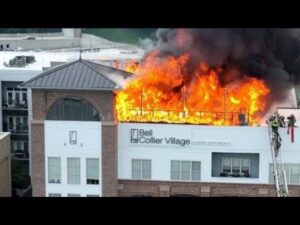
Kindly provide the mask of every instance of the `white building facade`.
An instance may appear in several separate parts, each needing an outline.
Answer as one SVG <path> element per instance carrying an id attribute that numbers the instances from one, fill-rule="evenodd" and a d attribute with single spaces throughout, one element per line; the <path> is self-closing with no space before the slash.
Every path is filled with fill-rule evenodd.
<path id="1" fill-rule="evenodd" d="M 45 167 L 46 174 L 45 178 L 46 196 L 59 196 L 66 197 L 70 196 L 87 197 L 92 196 L 97 197 L 102 196 L 101 181 L 101 137 L 101 122 L 79 121 L 45 121 Z"/>
<path id="2" fill-rule="evenodd" d="M 191 182 L 239 183 L 250 184 L 269 184 L 273 182 L 271 150 L 268 131 L 267 127 L 229 127 L 186 125 L 160 124 L 120 123 L 118 127 L 118 178 L 126 180 L 178 181 Z M 281 150 L 282 162 L 286 164 L 288 178 L 289 184 L 300 184 L 300 132 L 299 128 L 295 128 L 295 135 L 293 144 L 289 135 L 287 133 L 287 128 L 280 128 L 280 134 L 283 140 Z M 139 169 L 138 160 L 148 160 L 148 164 L 146 170 L 150 170 L 150 175 L 146 176 L 136 176 L 134 171 Z"/>

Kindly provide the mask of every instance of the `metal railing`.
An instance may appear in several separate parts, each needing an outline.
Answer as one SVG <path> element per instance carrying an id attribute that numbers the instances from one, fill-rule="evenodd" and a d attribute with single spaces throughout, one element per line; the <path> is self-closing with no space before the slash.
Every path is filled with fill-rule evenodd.
<path id="1" fill-rule="evenodd" d="M 28 104 L 27 101 L 18 101 L 14 100 L 16 101 L 3 101 L 2 106 L 3 109 L 26 109 L 28 108 Z"/>
<path id="2" fill-rule="evenodd" d="M 248 126 L 251 122 L 249 114 L 242 113 L 236 112 L 220 112 L 198 111 L 187 111 L 165 110 L 155 110 L 127 109 L 125 115 L 126 113 L 126 117 L 119 122 L 132 122 L 130 121 L 137 122 L 166 122 L 171 120 L 175 118 L 174 123 L 178 122 L 179 123 L 188 123 L 192 121 L 197 122 L 200 124 L 212 124 L 218 121 L 224 121 L 220 124 L 232 125 L 237 126 Z"/>

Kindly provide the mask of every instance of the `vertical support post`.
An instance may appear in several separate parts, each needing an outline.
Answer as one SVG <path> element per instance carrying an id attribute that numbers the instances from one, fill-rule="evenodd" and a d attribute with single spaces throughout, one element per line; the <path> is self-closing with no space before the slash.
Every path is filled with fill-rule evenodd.
<path id="1" fill-rule="evenodd" d="M 224 88 L 224 94 L 223 98 L 224 96 L 223 102 L 224 100 L 224 125 L 226 121 L 227 108 L 226 110 L 226 88 Z"/>
<path id="2" fill-rule="evenodd" d="M 182 112 L 182 116 L 184 119 L 186 115 L 184 114 L 186 114 L 185 111 L 186 110 L 185 103 L 186 91 L 186 87 L 185 84 L 182 88 L 182 97 L 183 107 Z"/>
<path id="3" fill-rule="evenodd" d="M 143 112 L 143 89 L 141 92 L 141 100 L 140 111 L 140 115 L 142 118 Z"/>

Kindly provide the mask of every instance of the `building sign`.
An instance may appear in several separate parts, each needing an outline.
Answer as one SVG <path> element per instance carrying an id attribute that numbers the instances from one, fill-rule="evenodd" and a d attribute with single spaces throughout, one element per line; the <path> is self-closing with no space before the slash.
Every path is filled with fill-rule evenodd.
<path id="1" fill-rule="evenodd" d="M 168 145 L 179 146 L 183 147 L 192 145 L 191 144 L 191 140 L 189 139 L 173 137 L 165 136 L 167 137 L 158 137 L 154 136 L 154 134 L 153 129 L 130 129 L 130 143 L 135 144 L 155 145 Z"/>
<path id="2" fill-rule="evenodd" d="M 193 139 L 190 138 L 190 132 L 177 132 L 173 130 L 155 129 L 131 128 L 130 131 L 130 144 L 149 145 L 169 146 L 188 147 L 192 146 L 215 147 L 228 147 L 232 145 L 231 141 L 219 140 L 209 139 L 203 140 L 203 135 L 193 136 Z M 169 134 L 172 132 L 174 134 Z"/>

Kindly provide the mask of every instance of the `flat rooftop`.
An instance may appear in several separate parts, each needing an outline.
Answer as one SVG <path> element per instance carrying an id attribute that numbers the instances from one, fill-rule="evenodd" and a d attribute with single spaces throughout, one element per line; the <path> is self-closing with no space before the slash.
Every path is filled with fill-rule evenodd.
<path id="1" fill-rule="evenodd" d="M 9 135 L 10 135 L 10 132 L 0 132 L 0 141 Z M 1 149 L 0 148 L 0 150 L 1 150 Z"/>
<path id="2" fill-rule="evenodd" d="M 41 52 L 33 51 L 24 51 L 20 52 L 14 51 L 2 51 L 0 55 L 0 70 L 35 70 L 42 71 L 44 67 L 50 67 L 51 62 L 70 62 L 79 59 L 79 55 L 80 55 L 79 51 L 39 51 Z M 101 63 L 101 61 L 110 60 L 126 60 L 135 59 L 137 60 L 142 58 L 144 54 L 144 50 L 139 49 L 135 51 L 128 51 L 121 49 L 114 48 L 112 49 L 105 49 L 97 51 L 85 51 L 81 53 L 81 58 L 87 60 L 97 61 Z M 30 64 L 28 64 L 24 67 L 6 67 L 3 63 L 9 63 L 9 59 L 10 60 L 17 56 L 34 56 L 36 61 Z"/>
<path id="3" fill-rule="evenodd" d="M 0 41 L 4 41 L 9 40 L 9 41 L 22 40 L 32 40 L 30 41 L 39 40 L 52 40 L 69 39 L 81 39 L 79 38 L 63 36 L 45 36 L 39 35 L 41 36 L 30 36 L 14 37 L 1 37 L 0 35 Z M 35 39 L 30 39 L 30 38 L 34 38 Z"/>

